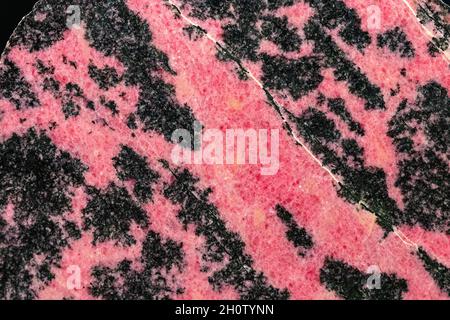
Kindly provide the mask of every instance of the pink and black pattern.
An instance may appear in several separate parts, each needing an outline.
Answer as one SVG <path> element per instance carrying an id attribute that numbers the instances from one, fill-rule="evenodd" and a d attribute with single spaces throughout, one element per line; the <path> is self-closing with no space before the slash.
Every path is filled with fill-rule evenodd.
<path id="1" fill-rule="evenodd" d="M 448 8 L 441 4 L 410 1 L 373 1 L 381 16 L 380 28 L 368 28 L 368 4 L 351 0 L 170 0 L 41 0 L 13 33 L 0 65 L 0 299 L 450 299 L 450 165 L 450 75 L 448 71 Z M 204 128 L 280 129 L 280 169 L 274 176 L 261 176 L 260 165 L 173 164 L 173 131 L 183 129 L 194 134 L 196 121 Z M 372 266 L 379 268 L 381 287 L 373 289 L 366 286 Z M 69 27 L 67 21 L 69 5 L 79 8 L 80 25 Z M 80 286 L 67 286 L 73 265 L 80 271 Z M 432 25 L 436 37 L 428 38 L 423 31 Z M 195 151 L 195 142 L 181 146 Z M 417 7 L 417 19 L 409 10 Z"/>

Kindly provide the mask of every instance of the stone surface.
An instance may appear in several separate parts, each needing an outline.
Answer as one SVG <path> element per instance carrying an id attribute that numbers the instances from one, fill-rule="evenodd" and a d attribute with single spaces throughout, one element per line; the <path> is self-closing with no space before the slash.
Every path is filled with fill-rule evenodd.
<path id="1" fill-rule="evenodd" d="M 142 0 L 41 0 L 14 32 L 0 62 L 0 299 L 447 299 L 450 293 L 450 161 L 450 74 L 448 70 L 448 8 L 438 4 L 409 0 L 364 2 L 349 0 L 268 0 L 262 1 Z M 262 164 L 178 164 L 171 154 L 176 146 L 199 153 L 195 138 L 188 143 L 171 139 L 177 129 L 195 135 L 197 123 L 204 132 L 212 128 L 224 132 L 228 129 L 279 130 L 279 169 L 272 175 L 261 175 Z M 380 288 L 367 287 L 378 273 Z"/>

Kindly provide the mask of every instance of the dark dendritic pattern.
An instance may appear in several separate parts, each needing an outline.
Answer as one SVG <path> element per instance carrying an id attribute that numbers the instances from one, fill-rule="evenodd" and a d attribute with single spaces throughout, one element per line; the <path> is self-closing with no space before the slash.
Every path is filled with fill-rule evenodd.
<path id="1" fill-rule="evenodd" d="M 363 50 L 371 43 L 371 39 L 369 33 L 361 29 L 361 20 L 357 13 L 354 9 L 348 8 L 343 1 L 337 0 L 329 0 L 325 1 L 321 0 L 305 0 L 310 6 L 316 10 L 316 16 L 312 18 L 324 27 L 330 30 L 339 29 L 338 35 L 342 38 L 344 42 L 351 46 L 355 46 L 359 50 Z"/>
<path id="2" fill-rule="evenodd" d="M 100 104 L 109 110 L 113 116 L 115 116 L 119 114 L 119 111 L 118 106 L 116 102 L 112 100 L 107 100 L 107 99 L 104 95 L 100 96 Z"/>
<path id="3" fill-rule="evenodd" d="M 436 260 L 431 257 L 423 248 L 419 248 L 418 253 L 417 253 L 427 271 L 435 281 L 441 289 L 443 291 L 450 297 L 450 269 Z"/>
<path id="4" fill-rule="evenodd" d="M 282 57 L 273 57 L 264 54 L 262 57 L 263 64 L 262 68 L 263 74 L 262 81 L 268 89 L 279 90 L 287 90 L 294 99 L 298 99 L 314 89 L 323 81 L 323 77 L 321 74 L 321 69 L 319 61 L 316 57 L 305 57 L 298 59 L 290 59 Z"/>
<path id="5" fill-rule="evenodd" d="M 335 114 L 348 126 L 349 130 L 354 132 L 361 136 L 365 136 L 365 131 L 362 124 L 353 119 L 351 114 L 346 107 L 344 99 L 338 98 L 334 98 L 332 99 L 328 99 L 328 103 L 327 103 L 329 110 Z"/>
<path id="6" fill-rule="evenodd" d="M 43 90 L 51 93 L 56 98 L 60 98 L 62 95 L 60 91 L 61 86 L 60 82 L 56 80 L 54 76 L 55 72 L 55 68 L 50 62 L 46 63 L 41 60 L 36 60 L 35 66 L 38 72 L 43 78 L 41 86 Z"/>
<path id="7" fill-rule="evenodd" d="M 81 108 L 80 104 L 83 103 L 88 107 L 88 100 L 83 96 L 83 91 L 78 84 L 72 83 L 70 82 L 66 84 L 64 92 L 62 94 L 62 110 L 64 114 L 66 119 L 80 115 Z"/>
<path id="8" fill-rule="evenodd" d="M 87 192 L 89 199 L 87 206 L 83 210 L 84 231 L 93 229 L 93 244 L 113 240 L 117 243 L 124 245 L 131 245 L 137 242 L 130 233 L 132 222 L 143 228 L 148 227 L 148 219 L 146 213 L 130 196 L 125 188 L 116 186 L 112 183 L 104 190 L 99 190 L 92 187 L 88 187 Z"/>
<path id="9" fill-rule="evenodd" d="M 391 52 L 395 52 L 399 54 L 403 58 L 411 58 L 415 56 L 415 50 L 412 43 L 408 40 L 406 35 L 400 27 L 396 27 L 383 33 L 377 35 L 377 46 L 381 48 L 388 48 Z"/>
<path id="10" fill-rule="evenodd" d="M 103 68 L 98 67 L 91 62 L 88 67 L 88 72 L 89 76 L 93 79 L 102 90 L 107 90 L 116 86 L 121 82 L 121 78 L 118 73 L 116 69 L 107 66 Z"/>
<path id="11" fill-rule="evenodd" d="M 276 209 L 277 215 L 283 223 L 287 228 L 286 235 L 287 239 L 298 249 L 298 254 L 303 257 L 305 256 L 307 251 L 313 247 L 313 243 L 312 236 L 307 232 L 305 228 L 299 227 L 295 220 L 290 212 L 280 205 L 277 205 L 275 209 Z"/>
<path id="12" fill-rule="evenodd" d="M 133 191 L 138 200 L 142 202 L 146 202 L 152 199 L 153 193 L 152 185 L 160 178 L 159 174 L 148 166 L 146 157 L 143 157 L 138 154 L 132 149 L 123 145 L 121 151 L 117 157 L 113 158 L 114 167 L 116 168 L 119 179 L 125 181 L 131 180 L 135 182 Z"/>
<path id="13" fill-rule="evenodd" d="M 0 218 L 0 299 L 32 299 L 36 297 L 36 292 L 41 286 L 49 283 L 54 277 L 51 269 L 58 266 L 62 250 L 70 245 L 71 241 L 80 237 L 80 230 L 75 223 L 67 219 L 66 214 L 72 210 L 71 197 L 71 189 L 82 186 L 84 179 L 83 175 L 86 168 L 80 161 L 74 158 L 69 154 L 56 148 L 44 132 L 39 132 L 32 129 L 22 136 L 14 135 L 9 139 L 0 144 L 0 213 L 4 212 L 9 203 L 13 206 L 14 213 L 13 218 L 14 222 L 8 225 L 5 220 Z"/>
<path id="14" fill-rule="evenodd" d="M 93 268 L 92 273 L 93 279 L 89 288 L 90 293 L 95 297 L 111 300 L 160 300 L 173 298 L 175 295 L 183 293 L 183 288 L 178 285 L 175 276 L 175 271 L 181 271 L 183 267 L 184 252 L 182 250 L 182 244 L 173 241 L 169 239 L 162 239 L 160 235 L 152 231 L 149 231 L 143 244 L 140 262 L 143 267 L 138 270 L 133 268 L 132 261 L 126 259 L 117 264 L 114 268 L 100 265 Z"/>
<path id="15" fill-rule="evenodd" d="M 329 111 L 338 117 L 338 119 L 342 121 L 347 126 L 349 130 L 355 133 L 359 136 L 364 136 L 365 132 L 363 124 L 354 119 L 347 107 L 344 99 L 340 98 L 327 98 L 323 93 L 319 92 L 316 98 L 316 104 L 319 109 Z M 323 107 L 326 106 L 326 109 Z"/>
<path id="16" fill-rule="evenodd" d="M 205 239 L 202 258 L 204 264 L 203 271 L 209 272 L 213 269 L 208 281 L 216 290 L 220 290 L 225 286 L 232 286 L 239 294 L 241 299 L 245 300 L 264 299 L 287 299 L 289 295 L 288 291 L 276 288 L 269 284 L 267 279 L 263 273 L 257 271 L 252 267 L 253 263 L 252 258 L 244 252 L 245 244 L 236 233 L 232 232 L 227 229 L 225 222 L 221 219 L 217 208 L 209 202 L 208 198 L 212 190 L 202 190 L 196 187 L 198 180 L 187 170 L 174 170 L 170 168 L 167 162 L 163 161 L 165 168 L 171 171 L 174 176 L 173 182 L 165 187 L 164 195 L 175 204 L 181 205 L 181 209 L 178 213 L 178 218 L 185 227 L 189 225 L 195 226 L 195 233 Z M 226 265 L 220 267 L 221 263 Z"/>
<path id="17" fill-rule="evenodd" d="M 80 113 L 82 109 L 82 106 L 91 110 L 95 110 L 95 103 L 87 98 L 79 85 L 73 82 L 69 82 L 62 88 L 61 83 L 55 79 L 55 67 L 49 63 L 45 63 L 38 59 L 35 65 L 38 72 L 43 78 L 41 85 L 43 90 L 52 94 L 54 98 L 59 100 L 61 104 L 61 108 L 66 120 L 73 117 L 77 117 Z"/>
<path id="18" fill-rule="evenodd" d="M 263 22 L 261 26 L 261 33 L 264 38 L 276 44 L 282 51 L 287 52 L 294 52 L 299 50 L 301 45 L 302 41 L 298 33 L 297 28 L 289 26 L 288 19 L 285 15 L 282 18 L 271 15 L 263 16 Z"/>
<path id="19" fill-rule="evenodd" d="M 0 98 L 6 99 L 12 103 L 19 110 L 25 108 L 31 108 L 39 106 L 40 103 L 35 94 L 32 90 L 30 85 L 23 76 L 20 70 L 17 65 L 13 62 L 7 59 L 5 60 L 0 68 Z"/>
<path id="20" fill-rule="evenodd" d="M 35 66 L 37 69 L 39 74 L 41 75 L 45 75 L 54 74 L 56 68 L 49 63 L 48 64 L 39 59 L 37 59 L 35 65 Z"/>
<path id="21" fill-rule="evenodd" d="M 330 258 L 326 258 L 324 265 L 320 271 L 320 282 L 329 290 L 333 291 L 339 296 L 347 300 L 397 300 L 402 299 L 403 293 L 408 291 L 407 282 L 403 279 L 399 278 L 394 274 L 380 273 L 380 284 L 379 288 L 374 287 L 370 289 L 367 285 L 370 281 L 369 277 L 374 274 L 367 274 L 348 264 L 342 261 Z"/>
<path id="22" fill-rule="evenodd" d="M 405 100 L 401 103 L 395 115 L 390 121 L 388 134 L 393 140 L 398 156 L 399 174 L 395 185 L 401 189 L 405 206 L 403 217 L 405 223 L 412 224 L 419 224 L 427 230 L 434 230 L 450 234 L 450 201 L 448 197 L 450 193 L 450 172 L 448 164 L 450 157 L 450 98 L 446 89 L 436 82 L 431 82 L 418 89 L 418 95 L 416 101 L 412 103 Z M 415 143 L 415 137 L 424 137 L 428 140 L 425 146 Z"/>

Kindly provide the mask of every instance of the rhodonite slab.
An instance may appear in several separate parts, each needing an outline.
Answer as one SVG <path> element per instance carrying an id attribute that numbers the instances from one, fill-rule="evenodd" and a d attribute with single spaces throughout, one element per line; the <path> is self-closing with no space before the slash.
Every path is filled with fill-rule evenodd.
<path id="1" fill-rule="evenodd" d="M 231 1 L 163 0 L 63 1 L 39 1 L 33 11 L 18 25 L 1 59 L 0 78 L 0 299 L 448 299 L 450 293 L 449 126 L 450 122 L 447 30 L 448 10 L 442 4 L 406 1 L 363 3 L 356 1 Z M 199 139 L 210 130 L 225 134 L 228 129 L 278 132 L 279 146 L 277 170 L 263 175 L 266 166 L 259 161 L 208 163 Z M 173 155 L 176 148 L 194 156 L 198 161 L 179 163 Z M 193 139 L 180 141 L 172 139 L 175 131 L 188 133 Z"/>

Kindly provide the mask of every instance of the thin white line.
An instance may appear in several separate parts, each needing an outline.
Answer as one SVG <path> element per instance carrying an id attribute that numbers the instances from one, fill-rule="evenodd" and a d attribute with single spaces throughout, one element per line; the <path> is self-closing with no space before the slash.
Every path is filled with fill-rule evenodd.
<path id="1" fill-rule="evenodd" d="M 407 6 L 414 15 L 415 17 L 416 15 L 416 13 L 412 7 L 407 0 L 402 0 Z"/>
<path id="2" fill-rule="evenodd" d="M 394 232 L 402 242 L 411 247 L 415 248 L 416 252 L 419 248 L 419 246 L 411 240 L 402 232 L 394 226 L 393 228 Z"/>

